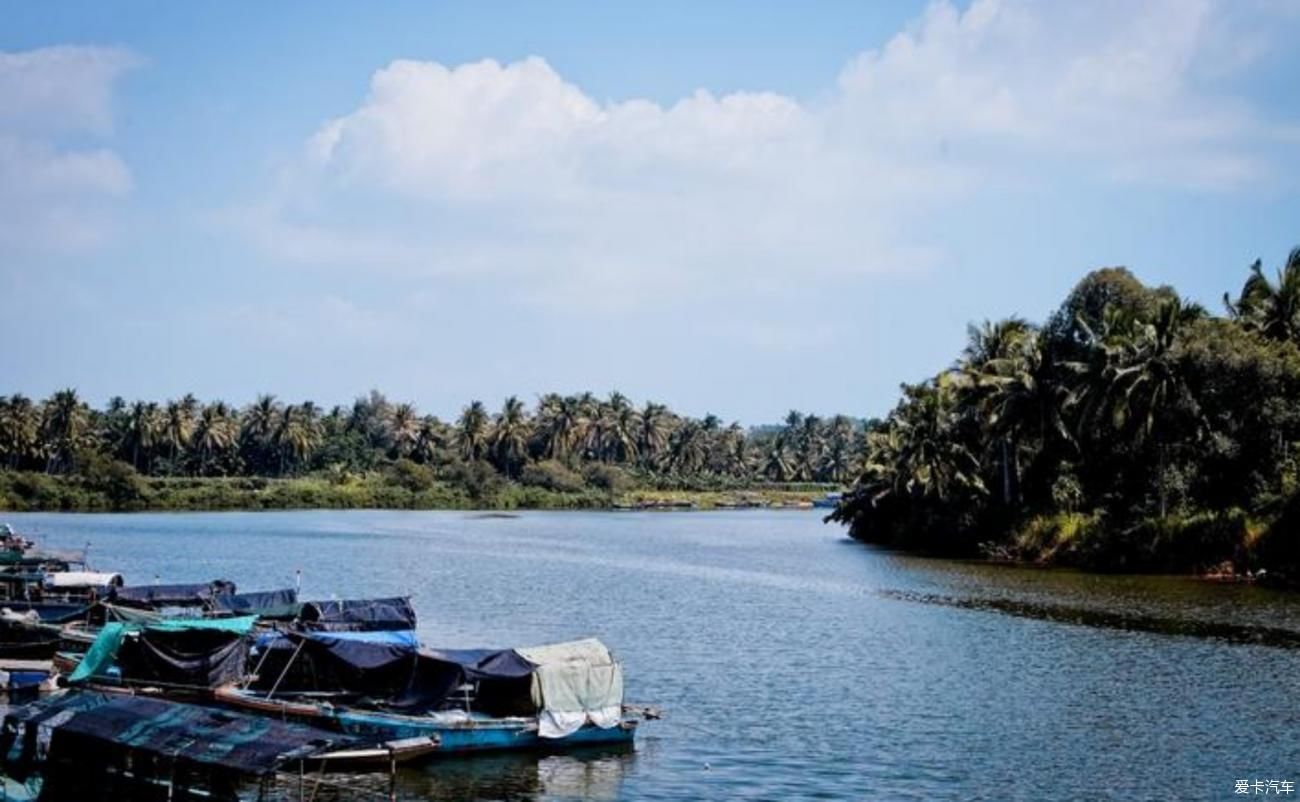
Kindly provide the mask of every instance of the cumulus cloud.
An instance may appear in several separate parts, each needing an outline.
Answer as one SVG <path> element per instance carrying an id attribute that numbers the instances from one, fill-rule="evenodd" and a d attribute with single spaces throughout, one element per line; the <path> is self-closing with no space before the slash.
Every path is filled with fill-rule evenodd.
<path id="1" fill-rule="evenodd" d="M 792 282 L 826 280 L 875 272 L 925 269 L 943 259 L 941 247 L 918 231 L 922 222 L 993 187 L 1078 176 L 1213 192 L 1234 191 L 1269 176 L 1273 147 L 1295 132 L 1266 121 L 1231 90 L 1231 81 L 1267 51 L 1266 5 L 1246 25 L 1237 6 L 1198 0 L 1037 4 L 1023 0 L 976 0 L 964 12 L 942 1 L 880 48 L 854 57 L 822 96 L 805 100 L 760 91 L 718 95 L 702 90 L 669 105 L 643 100 L 598 101 L 537 57 L 506 65 L 489 60 L 452 67 L 430 62 L 397 61 L 376 72 L 361 106 L 319 127 L 271 197 L 241 221 L 262 243 L 285 258 L 447 274 L 512 277 L 521 294 L 540 302 L 571 303 L 575 297 L 646 299 L 653 293 L 743 291 L 779 293 Z"/>
<path id="2" fill-rule="evenodd" d="M 140 62 L 131 52 L 116 48 L 60 46 L 20 52 L 0 52 L 0 245 L 17 252 L 78 252 L 101 243 L 111 235 L 112 217 L 109 204 L 131 191 L 132 181 L 129 169 L 118 154 L 106 146 L 94 143 L 111 135 L 113 88 L 120 76 Z"/>

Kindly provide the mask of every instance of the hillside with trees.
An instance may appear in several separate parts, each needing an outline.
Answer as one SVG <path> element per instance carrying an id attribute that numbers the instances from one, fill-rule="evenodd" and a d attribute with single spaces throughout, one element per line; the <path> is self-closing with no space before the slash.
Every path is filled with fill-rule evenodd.
<path id="1" fill-rule="evenodd" d="M 191 395 L 163 403 L 112 398 L 102 410 L 91 407 L 70 388 L 39 402 L 17 394 L 0 399 L 0 505 L 13 509 L 235 508 L 244 506 L 449 507 L 608 506 L 618 495 L 633 491 L 692 492 L 747 490 L 821 492 L 852 480 L 860 472 L 864 433 L 862 423 L 841 415 L 827 420 L 791 411 L 782 425 L 752 432 L 712 415 L 692 419 L 655 402 L 637 406 L 621 394 L 542 395 L 533 408 L 512 396 L 495 413 L 477 400 L 467 405 L 451 423 L 372 391 L 347 407 L 320 408 L 310 401 L 287 404 L 268 394 L 241 408 L 223 401 L 202 402 Z"/>
<path id="2" fill-rule="evenodd" d="M 1222 316 L 1182 299 L 1172 287 L 1146 287 L 1124 268 L 1101 269 L 1085 277 L 1044 324 L 1013 318 L 971 327 L 968 344 L 954 364 L 926 382 L 903 386 L 899 405 L 868 434 L 864 473 L 832 515 L 863 541 L 951 555 L 977 555 L 1114 570 L 1234 573 L 1259 572 L 1296 580 L 1300 558 L 1300 248 L 1271 276 L 1256 261 L 1238 292 L 1225 295 Z"/>

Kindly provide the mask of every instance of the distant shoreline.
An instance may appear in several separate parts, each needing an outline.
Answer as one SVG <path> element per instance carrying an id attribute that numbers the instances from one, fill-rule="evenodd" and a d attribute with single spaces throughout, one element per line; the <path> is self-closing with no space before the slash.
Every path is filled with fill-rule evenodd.
<path id="1" fill-rule="evenodd" d="M 611 491 L 606 489 L 556 490 L 505 481 L 476 495 L 446 482 L 407 487 L 378 472 L 334 480 L 313 476 L 283 478 L 207 477 L 138 478 L 128 487 L 115 487 L 110 483 L 88 483 L 76 477 L 27 472 L 0 471 L 0 512 L 192 512 L 369 509 L 475 511 L 550 510 L 644 511 L 770 509 L 813 509 L 813 501 L 824 498 L 834 486 L 800 485 L 740 485 L 717 490 L 638 488 Z"/>

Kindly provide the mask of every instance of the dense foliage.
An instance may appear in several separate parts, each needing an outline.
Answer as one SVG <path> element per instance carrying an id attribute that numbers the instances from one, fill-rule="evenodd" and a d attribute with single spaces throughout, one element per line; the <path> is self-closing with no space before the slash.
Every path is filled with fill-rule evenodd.
<path id="1" fill-rule="evenodd" d="M 861 540 L 952 553 L 980 553 L 1126 570 L 1258 570 L 1296 574 L 1297 533 L 1294 527 L 1300 465 L 1300 249 L 1295 249 L 1272 281 L 1256 261 L 1236 298 L 1226 294 L 1223 318 L 1181 299 L 1171 287 L 1147 288 L 1124 268 L 1098 270 L 1084 278 L 1043 326 L 1015 318 L 971 327 L 968 346 L 954 365 L 927 382 L 904 386 L 898 407 L 868 434 L 866 469 L 832 517 L 848 524 Z"/>
<path id="2" fill-rule="evenodd" d="M 864 426 L 842 415 L 828 420 L 792 411 L 781 426 L 749 431 L 711 415 L 695 420 L 652 402 L 638 408 L 617 391 L 600 400 L 591 394 L 542 396 L 532 411 L 516 397 L 509 398 L 494 415 L 478 400 L 467 405 L 453 424 L 419 413 L 411 403 L 392 403 L 378 391 L 326 412 L 310 401 L 286 404 L 267 394 L 241 409 L 221 401 L 202 403 L 191 395 L 162 404 L 113 398 L 103 410 L 91 408 L 70 388 L 37 403 L 22 395 L 0 397 L 0 506 L 28 508 L 138 507 L 142 505 L 181 508 L 233 507 L 254 491 L 262 504 L 285 506 L 590 506 L 628 489 L 711 490 L 845 482 L 860 473 Z M 268 486 L 281 496 L 266 500 Z M 196 480 L 226 478 L 225 483 Z"/>

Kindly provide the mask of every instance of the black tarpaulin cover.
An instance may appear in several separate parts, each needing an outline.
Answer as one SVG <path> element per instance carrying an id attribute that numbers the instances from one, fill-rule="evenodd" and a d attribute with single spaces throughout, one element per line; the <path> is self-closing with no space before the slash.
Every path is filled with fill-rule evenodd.
<path id="1" fill-rule="evenodd" d="M 213 609 L 224 612 L 229 612 L 239 615 L 255 614 L 265 618 L 294 618 L 301 612 L 296 590 L 291 588 L 280 590 L 216 595 L 212 600 Z"/>
<path id="2" fill-rule="evenodd" d="M 116 657 L 123 678 L 137 683 L 144 682 L 196 688 L 213 688 L 240 680 L 244 675 L 248 654 L 248 641 L 239 633 L 218 630 L 196 629 L 163 631 L 147 628 L 125 637 Z"/>
<path id="3" fill-rule="evenodd" d="M 376 706 L 405 709 L 436 709 L 446 702 L 456 687 L 467 682 L 479 682 L 479 699 L 490 706 L 495 696 L 510 697 L 511 704 L 520 691 L 519 681 L 528 679 L 536 667 L 513 650 L 477 649 L 422 650 L 413 632 L 326 633 L 316 632 L 293 632 L 262 639 L 258 647 L 272 650 L 272 654 L 263 664 L 256 687 L 264 688 L 279 679 L 281 691 L 341 691 L 363 696 Z M 283 672 L 292 659 L 291 672 Z"/>
<path id="4" fill-rule="evenodd" d="M 393 598 L 317 601 L 304 603 L 301 615 L 303 626 L 308 629 L 323 631 L 381 631 L 414 630 L 417 622 L 416 615 L 408 597 Z"/>
<path id="5" fill-rule="evenodd" d="M 112 598 L 119 603 L 153 607 L 200 607 L 209 605 L 216 596 L 234 594 L 236 590 L 235 583 L 223 580 L 217 580 L 207 583 L 117 587 Z"/>
<path id="6" fill-rule="evenodd" d="M 42 724 L 53 728 L 48 761 L 92 766 L 110 760 L 125 751 L 195 764 L 218 767 L 245 774 L 265 775 L 288 761 L 309 757 L 325 750 L 350 747 L 355 740 L 349 736 L 263 717 L 150 698 L 82 692 L 75 692 L 20 707 L 5 717 L 4 744 L 11 761 L 15 756 L 12 748 L 22 725 Z M 36 741 L 30 734 L 25 740 Z"/>
<path id="7" fill-rule="evenodd" d="M 524 658 L 512 649 L 503 650 L 485 649 L 423 649 L 420 654 L 427 659 L 455 666 L 469 679 L 515 679 L 530 676 L 536 668 L 534 664 Z"/>

